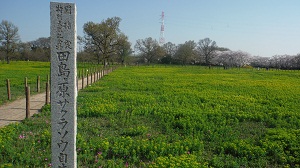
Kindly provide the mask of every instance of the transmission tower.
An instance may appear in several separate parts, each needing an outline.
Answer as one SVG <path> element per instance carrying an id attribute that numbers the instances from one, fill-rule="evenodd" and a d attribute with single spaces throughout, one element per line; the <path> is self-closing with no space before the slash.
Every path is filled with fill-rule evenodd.
<path id="1" fill-rule="evenodd" d="M 164 11 L 162 11 L 161 17 L 160 21 L 161 20 L 160 24 L 161 23 L 160 37 L 159 40 L 160 45 L 163 45 L 165 43 L 164 32 Z"/>

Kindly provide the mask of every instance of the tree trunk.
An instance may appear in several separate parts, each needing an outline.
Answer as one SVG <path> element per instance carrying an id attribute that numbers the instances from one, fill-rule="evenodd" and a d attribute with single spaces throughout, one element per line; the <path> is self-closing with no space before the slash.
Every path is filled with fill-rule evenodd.
<path id="1" fill-rule="evenodd" d="M 7 64 L 10 64 L 10 60 L 7 52 L 6 58 Z"/>
<path id="2" fill-rule="evenodd" d="M 97 54 L 97 60 L 99 66 L 101 60 L 100 59 L 100 54 Z"/>

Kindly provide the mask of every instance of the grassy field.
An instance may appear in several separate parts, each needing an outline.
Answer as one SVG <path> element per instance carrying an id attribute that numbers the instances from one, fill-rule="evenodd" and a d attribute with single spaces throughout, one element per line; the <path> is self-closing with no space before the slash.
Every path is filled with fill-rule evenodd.
<path id="1" fill-rule="evenodd" d="M 47 75 L 50 75 L 50 63 L 48 62 L 43 62 L 21 61 L 13 61 L 9 64 L 0 63 L 0 105 L 2 105 L 7 102 L 8 102 L 7 98 L 7 94 L 6 79 L 10 79 L 12 101 L 26 96 L 25 95 L 24 82 L 26 76 L 28 79 L 28 85 L 30 86 L 32 94 L 36 94 L 37 92 L 37 88 L 36 84 L 37 80 L 37 76 L 40 76 L 40 81 L 41 79 L 40 86 L 41 92 L 44 92 L 45 90 L 47 79 Z M 96 66 L 88 63 L 79 63 L 78 66 L 78 73 L 81 78 L 82 71 L 83 69 L 87 69 Z"/>
<path id="2" fill-rule="evenodd" d="M 25 97 L 25 92 L 24 85 L 25 77 L 29 78 L 28 79 L 28 84 L 30 87 L 32 94 L 36 93 L 36 86 L 37 76 L 40 76 L 41 82 L 41 91 L 44 91 L 47 79 L 47 75 L 49 74 L 50 76 L 50 63 L 44 62 L 17 62 L 13 61 L 9 64 L 0 64 L 0 105 L 4 104 L 4 103 L 8 102 L 7 97 L 6 79 L 10 79 L 11 88 L 11 92 L 12 100 L 15 100 L 22 97 Z"/>
<path id="3" fill-rule="evenodd" d="M 249 69 L 208 69 L 204 67 L 141 67 L 120 68 L 93 85 L 79 92 L 78 99 L 78 130 L 77 141 L 78 163 L 79 167 L 224 167 L 300 167 L 300 86 L 300 71 L 261 71 Z M 45 167 L 51 165 L 50 150 L 50 114 L 48 105 L 41 114 L 16 125 L 11 125 L 0 129 L 0 166 L 25 167 L 25 165 L 34 165 L 38 167 Z"/>

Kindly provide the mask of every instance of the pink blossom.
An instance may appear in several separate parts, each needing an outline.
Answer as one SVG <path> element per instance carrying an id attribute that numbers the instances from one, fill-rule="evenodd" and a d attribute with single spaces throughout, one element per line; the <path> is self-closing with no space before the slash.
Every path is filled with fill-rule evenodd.
<path id="1" fill-rule="evenodd" d="M 25 139 L 25 135 L 23 134 L 24 135 L 20 134 L 19 137 L 19 139 Z"/>

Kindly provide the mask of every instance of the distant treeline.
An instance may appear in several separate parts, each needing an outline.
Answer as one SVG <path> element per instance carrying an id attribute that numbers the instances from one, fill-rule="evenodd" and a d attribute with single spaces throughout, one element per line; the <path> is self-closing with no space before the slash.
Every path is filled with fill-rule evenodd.
<path id="1" fill-rule="evenodd" d="M 90 22 L 85 23 L 83 27 L 84 35 L 83 37 L 78 36 L 77 41 L 78 45 L 78 55 L 77 57 L 79 62 L 88 62 L 105 65 L 110 64 L 169 64 L 192 65 L 222 66 L 226 69 L 232 67 L 243 67 L 248 66 L 264 68 L 289 69 L 300 69 L 300 54 L 294 55 L 276 55 L 272 57 L 251 56 L 249 53 L 242 51 L 233 51 L 227 48 L 217 46 L 216 42 L 208 38 L 201 39 L 197 42 L 190 40 L 182 44 L 177 45 L 171 42 L 164 43 L 160 43 L 156 40 L 150 37 L 143 39 L 138 39 L 133 48 L 126 35 L 119 28 L 121 18 L 117 17 L 112 17 L 98 23 Z M 30 42 L 22 42 L 18 34 L 18 27 L 9 21 L 3 20 L 0 25 L 0 60 L 9 64 L 10 60 L 50 61 L 50 37 L 42 37 Z"/>

